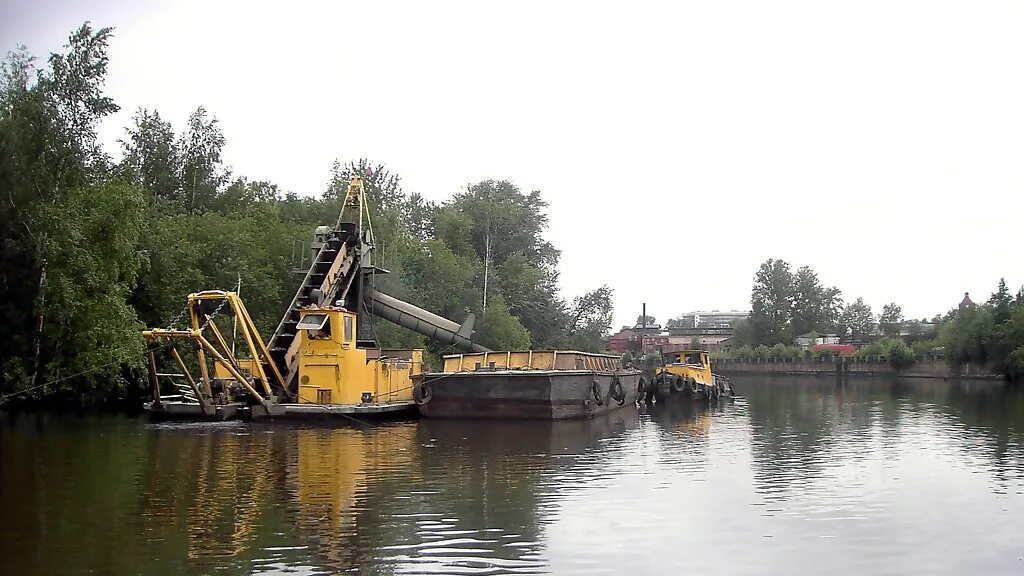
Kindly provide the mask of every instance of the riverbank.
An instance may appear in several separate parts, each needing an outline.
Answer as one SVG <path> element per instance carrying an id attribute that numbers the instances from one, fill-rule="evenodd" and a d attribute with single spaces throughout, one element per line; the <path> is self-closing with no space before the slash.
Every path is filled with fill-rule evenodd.
<path id="1" fill-rule="evenodd" d="M 874 377 L 897 376 L 913 378 L 949 379 L 954 378 L 988 380 L 1002 380 L 1004 376 L 985 371 L 969 365 L 961 367 L 959 371 L 941 359 L 916 361 L 908 367 L 895 368 L 884 358 L 851 358 L 829 359 L 804 359 L 800 360 L 786 359 L 716 359 L 713 363 L 713 371 L 727 376 L 747 374 L 774 374 L 799 376 L 803 375 L 810 376 L 836 375 Z"/>

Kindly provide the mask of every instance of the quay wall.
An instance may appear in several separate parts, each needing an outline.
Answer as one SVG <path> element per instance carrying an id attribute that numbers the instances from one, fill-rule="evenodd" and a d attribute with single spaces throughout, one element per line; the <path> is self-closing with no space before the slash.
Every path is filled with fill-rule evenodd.
<path id="1" fill-rule="evenodd" d="M 816 360 L 804 359 L 752 359 L 748 360 L 726 359 L 714 359 L 713 370 L 726 376 L 748 374 L 791 375 L 795 376 L 806 375 L 814 376 L 829 375 L 863 376 L 868 377 L 892 376 L 945 379 L 954 378 L 979 379 L 1002 379 L 1002 375 L 990 373 L 975 366 L 964 366 L 958 371 L 942 359 L 929 359 L 919 360 L 910 366 L 898 370 L 892 367 L 887 358 L 841 358 Z"/>

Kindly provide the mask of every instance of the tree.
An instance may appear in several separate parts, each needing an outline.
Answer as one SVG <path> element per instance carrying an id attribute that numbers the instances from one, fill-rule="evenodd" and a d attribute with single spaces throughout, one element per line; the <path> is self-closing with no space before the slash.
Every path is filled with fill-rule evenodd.
<path id="1" fill-rule="evenodd" d="M 180 174 L 179 179 L 182 190 L 180 198 L 190 213 L 208 206 L 228 180 L 229 175 L 222 165 L 221 154 L 226 141 L 215 118 L 209 117 L 204 107 L 199 107 L 189 116 L 187 129 L 176 144 L 181 156 Z"/>
<path id="2" fill-rule="evenodd" d="M 151 192 L 156 198 L 180 205 L 184 205 L 180 180 L 182 173 L 182 161 L 181 152 L 171 124 L 163 120 L 157 111 L 150 112 L 141 107 L 132 119 L 133 125 L 126 129 L 127 139 L 120 141 L 124 154 L 121 166 L 127 179 L 143 189 Z"/>
<path id="3" fill-rule="evenodd" d="M 786 342 L 792 339 L 791 323 L 793 316 L 794 290 L 794 278 L 788 263 L 782 260 L 769 259 L 762 263 L 755 277 L 751 300 L 752 307 L 751 320 L 757 340 L 764 343 Z"/>
<path id="4" fill-rule="evenodd" d="M 989 299 L 988 303 L 992 306 L 994 319 L 997 324 L 1004 322 L 1009 319 L 1011 312 L 1011 306 L 1013 303 L 1013 299 L 1010 294 L 1004 278 L 1000 278 L 997 290 Z"/>
<path id="5" fill-rule="evenodd" d="M 793 290 L 793 308 L 792 331 L 795 336 L 813 331 L 820 332 L 825 332 L 834 328 L 839 318 L 842 307 L 841 292 L 835 287 L 824 288 L 821 284 L 817 275 L 811 268 L 804 266 L 799 269 L 794 277 Z"/>
<path id="6" fill-rule="evenodd" d="M 533 346 L 552 347 L 571 331 L 571 320 L 566 315 L 566 304 L 558 295 L 556 266 L 560 253 L 542 236 L 547 226 L 546 205 L 538 190 L 525 194 L 509 181 L 486 180 L 469 186 L 437 210 L 433 228 L 438 239 L 442 241 L 455 253 L 482 263 L 473 282 L 482 289 L 485 276 L 488 280 L 488 294 L 491 290 L 491 277 L 512 314 L 533 334 Z"/>
<path id="7" fill-rule="evenodd" d="M 331 176 L 323 198 L 328 199 L 339 212 L 350 182 L 355 176 L 362 179 L 365 193 L 370 209 L 379 215 L 387 211 L 399 207 L 405 197 L 401 187 L 401 180 L 399 176 L 393 173 L 383 164 L 375 164 L 365 158 L 343 164 L 336 159 L 331 168 Z"/>
<path id="8" fill-rule="evenodd" d="M 677 318 L 672 318 L 666 321 L 665 327 L 668 329 L 678 328 L 693 327 L 687 324 L 682 317 Z"/>
<path id="9" fill-rule="evenodd" d="M 841 317 L 841 324 L 844 334 L 847 332 L 855 339 L 861 340 L 870 335 L 873 330 L 874 323 L 874 319 L 871 307 L 864 303 L 862 298 L 858 297 L 854 302 L 846 306 Z"/>
<path id="10" fill-rule="evenodd" d="M 889 303 L 884 305 L 882 313 L 879 320 L 879 326 L 885 336 L 898 336 L 903 326 L 903 316 L 900 307 L 894 303 Z"/>
<path id="11" fill-rule="evenodd" d="M 656 320 L 654 316 L 646 315 L 638 315 L 636 322 L 636 326 L 640 326 L 644 325 L 648 326 L 652 326 L 655 324 Z"/>
<path id="12" fill-rule="evenodd" d="M 138 366 L 141 353 L 136 313 L 126 304 L 128 288 L 134 283 L 139 264 L 135 248 L 142 226 L 142 194 L 133 187 L 112 177 L 108 158 L 96 138 L 98 122 L 119 108 L 103 91 L 108 62 L 106 51 L 111 29 L 94 30 L 87 22 L 71 34 L 65 52 L 51 55 L 48 70 L 38 70 L 33 83 L 34 59 L 22 49 L 10 56 L 4 65 L 0 87 L 0 186 L 5 192 L 0 209 L 0 243 L 3 247 L 0 317 L 5 329 L 0 341 L 3 385 L 8 388 L 34 387 L 37 383 L 81 373 L 76 383 L 113 388 L 122 384 L 121 367 Z"/>
<path id="13" fill-rule="evenodd" d="M 736 321 L 733 325 L 733 333 L 732 338 L 734 346 L 751 346 L 756 344 L 755 336 L 752 324 L 748 317 Z"/>
<path id="14" fill-rule="evenodd" d="M 601 349 L 601 339 L 609 333 L 613 316 L 612 291 L 607 285 L 574 298 L 569 314 L 569 321 L 567 327 L 567 347 L 583 351 L 595 352 Z"/>

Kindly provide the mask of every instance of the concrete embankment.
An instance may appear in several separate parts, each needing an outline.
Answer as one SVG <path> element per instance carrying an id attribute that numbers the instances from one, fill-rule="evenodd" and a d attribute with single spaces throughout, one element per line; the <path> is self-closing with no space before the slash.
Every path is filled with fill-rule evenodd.
<path id="1" fill-rule="evenodd" d="M 837 359 L 807 360 L 779 359 L 760 359 L 742 360 L 716 359 L 713 364 L 713 371 L 727 376 L 747 374 L 796 375 L 805 375 L 815 376 L 830 375 L 861 376 L 869 377 L 898 375 L 902 377 L 947 379 L 954 378 L 979 379 L 1002 379 L 1001 375 L 990 373 L 973 366 L 964 366 L 957 370 L 942 359 L 933 359 L 919 360 L 909 366 L 897 370 L 884 358 L 841 358 Z"/>

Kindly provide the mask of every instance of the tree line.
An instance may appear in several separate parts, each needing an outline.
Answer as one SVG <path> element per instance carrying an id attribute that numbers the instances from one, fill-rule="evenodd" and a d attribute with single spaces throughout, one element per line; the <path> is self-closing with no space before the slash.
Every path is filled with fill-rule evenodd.
<path id="1" fill-rule="evenodd" d="M 103 90 L 108 67 L 107 46 L 113 30 L 85 24 L 72 33 L 63 53 L 52 54 L 42 66 L 23 46 L 10 53 L 0 69 L 0 221 L 0 320 L 6 328 L 0 336 L 1 394 L 32 388 L 35 395 L 60 390 L 82 396 L 117 396 L 139 378 L 144 349 L 140 332 L 144 326 L 166 326 L 180 312 L 189 292 L 237 287 L 264 336 L 275 326 L 302 277 L 294 271 L 297 255 L 307 251 L 314 227 L 335 222 L 351 176 L 365 178 L 376 242 L 375 262 L 392 273 L 374 276 L 377 288 L 459 322 L 470 312 L 477 314 L 477 340 L 494 349 L 559 348 L 597 351 L 612 322 L 611 289 L 604 285 L 567 301 L 558 295 L 558 250 L 545 239 L 547 205 L 539 191 L 524 192 L 507 180 L 487 180 L 472 184 L 440 203 L 403 189 L 400 175 L 365 159 L 333 164 L 324 191 L 315 198 L 281 190 L 277 185 L 232 174 L 221 159 L 227 140 L 214 116 L 200 106 L 179 131 L 156 110 L 138 109 L 120 142 L 124 158 L 115 163 L 96 137 L 99 123 L 120 108 Z M 433 356 L 449 351 L 385 321 L 370 321 L 369 330 L 383 347 L 426 346 Z"/>
<path id="2" fill-rule="evenodd" d="M 917 357 L 941 354 L 954 366 L 972 365 L 1000 373 L 1013 380 L 1024 376 L 1024 286 L 1012 295 L 1003 278 L 988 301 L 949 310 L 946 314 L 918 321 L 904 318 L 901 308 L 894 302 L 886 303 L 877 317 L 861 297 L 845 304 L 838 287 L 823 285 L 814 269 L 806 266 L 793 270 L 787 261 L 769 258 L 761 264 L 755 275 L 751 292 L 751 311 L 748 317 L 735 323 L 731 357 L 746 359 L 760 358 L 793 359 L 833 354 L 827 351 L 809 352 L 793 345 L 795 338 L 806 333 L 837 334 L 843 341 L 859 344 L 856 356 L 886 358 L 897 367 L 908 366 Z M 931 326 L 932 332 L 925 332 L 921 326 Z"/>

